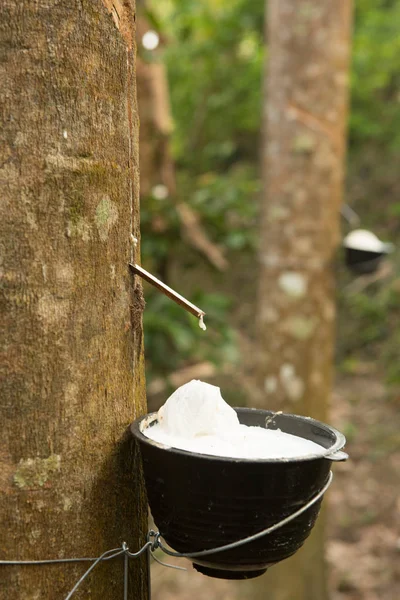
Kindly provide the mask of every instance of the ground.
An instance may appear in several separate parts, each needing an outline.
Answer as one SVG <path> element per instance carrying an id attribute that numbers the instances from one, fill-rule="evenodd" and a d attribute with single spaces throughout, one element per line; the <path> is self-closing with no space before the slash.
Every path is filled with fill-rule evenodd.
<path id="1" fill-rule="evenodd" d="M 399 492 L 400 476 L 400 393 L 388 389 L 379 379 L 364 376 L 339 377 L 335 385 L 330 414 L 330 423 L 346 434 L 348 441 L 346 448 L 351 458 L 347 463 L 333 463 L 334 480 L 327 498 L 329 525 L 326 554 L 330 569 L 331 600 L 398 600 L 400 596 L 400 496 Z M 152 600 L 247 600 L 252 598 L 252 582 L 233 582 L 208 578 L 194 571 L 188 561 L 174 562 L 188 568 L 188 572 L 172 570 L 154 563 L 152 567 Z M 268 578 L 273 576 L 273 568 L 262 577 L 265 578 L 265 598 L 273 600 L 268 593 Z"/>

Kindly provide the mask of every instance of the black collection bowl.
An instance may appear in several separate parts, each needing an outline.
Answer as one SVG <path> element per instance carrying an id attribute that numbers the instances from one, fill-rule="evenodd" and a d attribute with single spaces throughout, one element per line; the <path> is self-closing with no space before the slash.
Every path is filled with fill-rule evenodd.
<path id="1" fill-rule="evenodd" d="M 346 460 L 348 455 L 340 451 L 346 442 L 344 436 L 330 426 L 310 418 L 288 414 L 275 414 L 266 410 L 235 408 L 240 422 L 245 425 L 265 427 L 268 420 L 268 429 L 277 429 L 315 442 L 326 449 L 323 454 L 291 459 L 247 459 L 229 458 L 195 453 L 166 446 L 144 436 L 143 431 L 157 422 L 157 413 L 152 413 L 138 419 L 131 425 L 131 432 L 139 443 L 149 504 L 155 522 L 162 536 L 172 548 L 181 553 L 191 553 L 224 545 L 254 534 L 290 515 L 311 500 L 327 484 L 332 461 Z M 270 566 L 291 556 L 300 548 L 310 533 L 318 515 L 322 498 L 297 518 L 270 534 L 234 549 L 216 552 L 206 557 L 192 559 L 195 569 L 209 576 L 230 579 L 245 579 L 261 575 Z"/>
<path id="2" fill-rule="evenodd" d="M 388 254 L 387 252 L 376 252 L 346 247 L 345 250 L 345 258 L 347 267 L 356 274 L 367 274 L 376 272 L 380 265 L 384 256 Z"/>

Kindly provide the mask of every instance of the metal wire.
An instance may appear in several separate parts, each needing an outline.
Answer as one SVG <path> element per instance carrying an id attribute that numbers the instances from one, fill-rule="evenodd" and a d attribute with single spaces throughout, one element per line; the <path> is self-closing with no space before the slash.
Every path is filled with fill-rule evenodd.
<path id="1" fill-rule="evenodd" d="M 299 516 L 307 510 L 321 498 L 331 484 L 333 477 L 332 471 L 330 471 L 327 482 L 323 488 L 308 502 L 299 509 L 275 524 L 255 534 L 231 543 L 211 549 L 204 550 L 196 552 L 184 553 L 175 552 L 165 547 L 161 540 L 161 534 L 151 529 L 147 535 L 147 542 L 136 552 L 130 552 L 127 545 L 124 541 L 121 547 L 112 549 L 105 552 L 100 556 L 96 558 L 87 558 L 85 557 L 19 561 L 0 560 L 0 565 L 21 565 L 19 566 L 88 562 L 93 563 L 79 579 L 65 598 L 65 600 L 70 600 L 73 595 L 88 576 L 100 562 L 113 559 L 122 555 L 124 556 L 124 600 L 128 600 L 128 584 L 129 576 L 128 567 L 130 558 L 136 558 L 148 550 L 154 560 L 165 567 L 172 568 L 179 570 L 186 570 L 185 568 L 163 562 L 154 555 L 154 551 L 159 548 L 166 554 L 173 557 L 182 558 L 193 558 L 200 557 L 239 547 L 247 543 L 254 541 L 279 529 Z"/>
<path id="2" fill-rule="evenodd" d="M 186 571 L 188 570 L 184 567 L 179 566 L 177 565 L 173 565 L 169 563 L 166 563 L 162 561 L 157 557 L 153 551 L 151 551 L 150 554 L 151 558 L 156 562 L 161 565 L 166 567 L 171 568 L 177 570 Z"/>
<path id="3" fill-rule="evenodd" d="M 113 558 L 120 555 L 125 553 L 125 549 L 121 549 L 117 552 L 111 550 L 107 551 L 100 556 L 95 561 L 86 571 L 77 582 L 68 594 L 64 600 L 69 600 L 82 583 L 87 577 L 90 573 L 97 565 L 99 563 L 103 560 L 105 556 L 109 556 L 109 558 Z"/>
<path id="4" fill-rule="evenodd" d="M 154 543 L 150 540 L 148 535 L 147 540 L 143 547 L 139 549 L 136 553 L 130 552 L 127 545 L 124 541 L 121 547 L 112 549 L 105 552 L 98 558 L 84 557 L 52 559 L 19 561 L 0 560 L 0 565 L 17 565 L 21 566 L 38 565 L 71 563 L 88 562 L 93 563 L 83 574 L 65 598 L 65 600 L 70 600 L 79 587 L 92 571 L 100 562 L 110 560 L 119 556 L 124 555 L 124 600 L 128 600 L 128 564 L 130 558 L 136 558 L 146 551 L 151 549 Z"/>
<path id="5" fill-rule="evenodd" d="M 124 600 L 128 600 L 128 582 L 129 572 L 128 568 L 129 558 L 125 551 L 124 558 Z"/>
<path id="6" fill-rule="evenodd" d="M 50 564 L 65 563 L 88 562 L 93 562 L 98 559 L 89 557 L 87 558 L 68 558 L 56 559 L 34 560 L 17 561 L 5 560 L 0 560 L 0 565 L 41 565 Z M 114 556 L 106 556 L 101 560 L 110 560 Z M 111 552 L 117 551 L 123 548 L 119 548 L 109 551 Z"/>
<path id="7" fill-rule="evenodd" d="M 153 546 L 153 542 L 149 541 L 147 541 L 143 547 L 138 551 L 135 553 L 130 552 L 127 546 L 125 544 L 126 548 L 125 547 L 124 551 L 130 559 L 131 558 L 135 558 L 139 556 L 145 551 L 149 548 L 149 549 Z"/>
<path id="8" fill-rule="evenodd" d="M 231 543 L 211 549 L 204 550 L 196 552 L 185 553 L 181 553 L 170 550 L 164 546 L 160 539 L 161 535 L 159 532 L 155 535 L 153 549 L 160 547 L 167 555 L 179 558 L 194 558 L 206 556 L 219 552 L 236 548 L 250 542 L 254 541 L 279 529 L 299 516 L 307 510 L 320 499 L 330 486 L 333 478 L 333 473 L 330 471 L 327 482 L 325 485 L 312 499 L 299 509 L 275 524 L 255 534 Z"/>

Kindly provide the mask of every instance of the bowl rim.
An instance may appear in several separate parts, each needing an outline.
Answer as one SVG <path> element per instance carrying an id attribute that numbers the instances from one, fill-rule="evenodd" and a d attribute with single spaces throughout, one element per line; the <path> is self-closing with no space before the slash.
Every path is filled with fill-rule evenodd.
<path id="1" fill-rule="evenodd" d="M 310 417 L 299 415 L 292 413 L 285 413 L 263 409 L 242 407 L 233 407 L 236 412 L 264 412 L 266 416 L 292 417 L 328 431 L 336 437 L 336 441 L 322 453 L 316 454 L 308 454 L 303 456 L 291 458 L 246 458 L 230 457 L 194 452 L 170 446 L 154 440 L 143 434 L 142 429 L 146 428 L 152 423 L 157 420 L 157 412 L 148 413 L 139 417 L 131 424 L 130 429 L 133 436 L 146 445 L 169 451 L 174 454 L 195 457 L 199 459 L 212 460 L 227 463 L 254 463 L 258 464 L 269 463 L 291 463 L 304 462 L 319 459 L 326 459 L 331 460 L 330 457 L 339 451 L 343 449 L 346 443 L 346 438 L 342 433 L 333 427 Z"/>

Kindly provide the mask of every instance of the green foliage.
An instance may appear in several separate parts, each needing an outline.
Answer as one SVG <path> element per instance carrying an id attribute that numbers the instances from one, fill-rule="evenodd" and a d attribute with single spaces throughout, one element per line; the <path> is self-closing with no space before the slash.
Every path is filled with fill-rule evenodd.
<path id="1" fill-rule="evenodd" d="M 157 5 L 158 14 L 170 39 L 165 52 L 165 60 L 168 68 L 172 107 L 174 119 L 173 152 L 177 164 L 180 195 L 201 214 L 209 236 L 216 242 L 233 249 L 254 248 L 256 236 L 257 193 L 259 189 L 257 166 L 261 115 L 262 81 L 261 71 L 264 53 L 263 34 L 264 0 L 218 0 L 175 0 Z"/>
<path id="2" fill-rule="evenodd" d="M 350 373 L 358 371 L 360 361 L 365 360 L 373 363 L 375 368 L 386 371 L 386 378 L 389 383 L 400 384 L 400 364 L 398 359 L 400 343 L 400 278 L 393 277 L 383 285 L 378 283 L 370 286 L 362 292 L 348 292 L 345 288 L 341 291 L 339 301 L 339 343 L 341 364 L 344 371 Z"/>
<path id="3" fill-rule="evenodd" d="M 227 172 L 220 173 L 215 171 L 211 171 L 201 175 L 195 179 L 195 184 L 192 189 L 188 178 L 182 175 L 181 180 L 182 189 L 187 189 L 186 196 L 194 209 L 201 214 L 206 225 L 208 235 L 228 249 L 237 250 L 254 249 L 256 244 L 256 225 L 257 205 L 255 198 L 258 194 L 260 185 L 256 175 L 254 166 L 244 163 L 239 163 L 230 168 Z"/>
<path id="4" fill-rule="evenodd" d="M 176 0 L 169 4 L 169 9 L 163 17 L 168 20 L 166 27 L 171 37 L 171 42 L 167 48 L 165 57 L 168 68 L 173 114 L 175 121 L 174 150 L 178 165 L 196 174 L 225 169 L 240 157 L 257 157 L 257 141 L 260 124 L 262 90 L 261 81 L 261 68 L 263 60 L 263 18 L 264 0 L 236 0 L 228 1 L 202 0 Z"/>
<path id="5" fill-rule="evenodd" d="M 257 209 L 260 184 L 258 169 L 261 123 L 263 65 L 265 50 L 263 31 L 265 0 L 160 0 L 152 4 L 151 23 L 160 29 L 167 41 L 164 56 L 168 71 L 174 121 L 173 152 L 177 166 L 179 196 L 199 213 L 209 238 L 229 250 L 254 253 L 257 243 Z M 396 0 L 355 0 L 355 20 L 352 56 L 347 198 L 361 216 L 363 225 L 385 238 L 400 244 L 400 191 L 398 175 L 400 168 L 400 2 Z M 194 361 L 206 356 L 218 361 L 234 347 L 232 332 L 227 325 L 228 306 L 222 297 L 203 297 L 202 304 L 211 314 L 216 308 L 218 315 L 210 324 L 208 335 L 216 336 L 208 346 L 199 333 L 196 320 L 157 293 L 149 296 L 145 316 L 146 350 L 152 371 L 165 373 L 186 361 Z M 360 357 L 378 361 L 387 372 L 390 381 L 399 382 L 398 349 L 400 345 L 400 322 L 395 304 L 398 300 L 392 281 L 373 285 L 360 294 L 341 293 L 340 307 L 339 356 L 350 365 Z M 142 204 L 142 248 L 145 264 L 164 277 L 168 274 L 170 264 L 182 264 L 181 272 L 197 266 L 180 237 L 180 223 L 171 201 L 148 198 Z M 347 285 L 346 277 L 340 276 L 339 287 Z"/>
<path id="6" fill-rule="evenodd" d="M 226 296 L 219 294 L 205 294 L 200 291 L 194 293 L 190 300 L 200 306 L 207 306 L 207 312 L 206 321 L 208 329 L 206 336 L 200 331 L 197 318 L 186 312 L 182 308 L 160 293 L 150 291 L 146 294 L 147 306 L 144 315 L 145 346 L 147 370 L 148 377 L 159 376 L 165 376 L 178 367 L 180 362 L 188 364 L 203 360 L 210 361 L 219 364 L 223 358 L 224 363 L 234 363 L 237 359 L 237 355 L 234 332 L 226 323 L 226 313 L 232 303 Z"/>
<path id="7" fill-rule="evenodd" d="M 352 90 L 352 108 L 350 118 L 350 139 L 353 151 L 363 152 L 362 144 L 370 141 L 385 147 L 385 152 L 391 151 L 395 152 L 400 150 L 400 34 L 400 3 L 396 0 L 356 0 L 355 25 L 353 43 Z"/>
<path id="8" fill-rule="evenodd" d="M 152 24 L 157 23 L 168 41 L 165 52 L 174 121 L 173 151 L 177 169 L 179 195 L 199 214 L 210 240 L 228 249 L 253 252 L 256 245 L 257 197 L 260 186 L 257 171 L 262 91 L 261 70 L 263 59 L 263 0 L 209 0 L 200 2 L 192 0 L 173 0 L 153 4 Z M 157 292 L 148 291 L 146 295 L 145 338 L 148 375 L 165 374 L 186 363 L 206 359 L 215 362 L 233 362 L 237 356 L 233 329 L 226 323 L 231 302 L 222 294 L 192 295 L 191 300 L 206 309 L 208 330 L 206 336 L 199 330 L 197 320 Z M 160 200 L 150 197 L 142 201 L 142 253 L 145 266 L 164 279 L 168 278 L 171 264 L 179 263 L 184 269 L 193 266 L 193 257 L 181 239 L 179 219 L 171 200 Z"/>
<path id="9" fill-rule="evenodd" d="M 351 77 L 351 96 L 349 166 L 349 199 L 362 217 L 363 225 L 369 227 L 385 239 L 391 239 L 398 245 L 400 241 L 400 231 L 398 217 L 400 213 L 400 200 L 398 184 L 400 164 L 400 4 L 397 0 L 356 0 L 355 23 L 353 42 L 353 61 Z M 378 369 L 383 370 L 389 383 L 400 383 L 399 347 L 400 341 L 399 295 L 396 289 L 400 265 L 396 263 L 396 257 L 391 257 L 395 272 L 393 277 L 370 286 L 361 293 L 348 295 L 343 290 L 340 308 L 339 349 L 347 364 L 359 360 L 372 361 Z"/>
<path id="10" fill-rule="evenodd" d="M 389 231 L 394 241 L 400 242 L 400 231 L 399 222 L 392 219 L 400 214 L 398 175 L 400 168 L 400 3 L 396 0 L 355 0 L 355 24 L 354 28 L 351 81 L 351 107 L 349 129 L 349 175 L 348 192 L 351 203 L 363 217 L 364 224 L 371 227 L 380 227 L 382 232 Z"/>
<path id="11" fill-rule="evenodd" d="M 160 264 L 167 259 L 174 247 L 177 251 L 176 243 L 179 238 L 180 226 L 178 216 L 175 208 L 168 199 L 162 201 L 150 196 L 142 199 L 141 216 L 141 248 L 144 259 L 150 269 L 157 271 Z M 182 247 L 178 243 L 179 249 Z"/>

